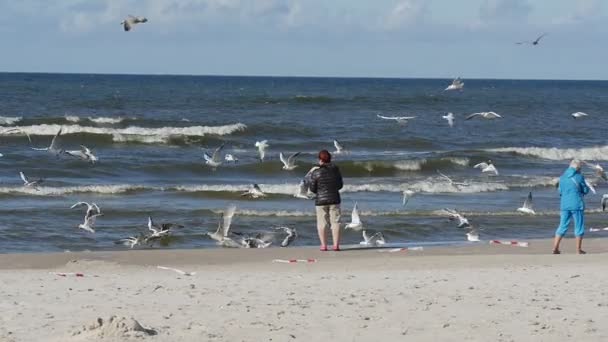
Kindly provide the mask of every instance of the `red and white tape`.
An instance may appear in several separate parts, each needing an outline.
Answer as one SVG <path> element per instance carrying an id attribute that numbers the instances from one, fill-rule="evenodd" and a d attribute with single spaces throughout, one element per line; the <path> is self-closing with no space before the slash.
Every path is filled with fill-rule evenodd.
<path id="1" fill-rule="evenodd" d="M 82 273 L 66 273 L 54 272 L 50 272 L 48 273 L 63 277 L 71 276 L 80 277 L 84 277 L 84 274 Z"/>
<path id="2" fill-rule="evenodd" d="M 520 247 L 529 247 L 529 243 L 527 242 L 514 241 L 498 240 L 492 240 L 488 243 L 493 244 L 508 245 Z"/>
<path id="3" fill-rule="evenodd" d="M 313 263 L 317 262 L 317 259 L 275 259 L 271 262 L 276 263 Z"/>
<path id="4" fill-rule="evenodd" d="M 382 252 L 386 252 L 391 253 L 398 252 L 417 251 L 422 251 L 424 248 L 420 246 L 415 246 L 417 247 L 408 247 L 400 248 L 384 249 L 380 249 L 377 251 Z"/>
<path id="5" fill-rule="evenodd" d="M 608 231 L 608 227 L 604 227 L 606 228 L 589 228 L 589 231 L 592 232 L 607 231 Z"/>

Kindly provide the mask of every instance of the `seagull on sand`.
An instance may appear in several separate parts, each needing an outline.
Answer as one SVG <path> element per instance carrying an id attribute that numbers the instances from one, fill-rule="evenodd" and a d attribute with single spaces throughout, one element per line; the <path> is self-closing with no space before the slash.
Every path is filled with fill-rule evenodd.
<path id="1" fill-rule="evenodd" d="M 598 177 L 606 181 L 608 181 L 608 177 L 602 166 L 598 163 L 594 164 L 583 161 L 583 165 L 584 164 L 588 166 L 595 171 L 597 177 Z"/>
<path id="2" fill-rule="evenodd" d="M 261 197 L 265 197 L 266 195 L 260 188 L 258 184 L 252 184 L 250 188 L 247 191 L 240 195 L 250 197 L 256 199 Z"/>
<path id="3" fill-rule="evenodd" d="M 283 168 L 281 169 L 291 171 L 298 167 L 295 163 L 296 159 L 300 154 L 300 152 L 295 153 L 290 155 L 286 160 L 282 152 L 279 154 L 280 160 L 283 164 Z"/>
<path id="4" fill-rule="evenodd" d="M 416 193 L 415 191 L 409 190 L 404 190 L 403 192 L 403 196 L 402 203 L 403 207 L 405 207 L 409 201 Z"/>
<path id="5" fill-rule="evenodd" d="M 224 145 L 224 143 L 214 150 L 214 151 L 212 155 L 210 155 L 206 152 L 205 151 L 203 156 L 206 164 L 214 168 L 219 166 L 222 164 L 221 151 L 223 149 Z"/>
<path id="6" fill-rule="evenodd" d="M 238 162 L 238 158 L 231 154 L 226 154 L 225 157 L 225 161 L 230 162 L 236 163 Z"/>
<path id="7" fill-rule="evenodd" d="M 84 222 L 77 227 L 84 230 L 95 234 L 94 226 L 96 222 L 96 217 L 104 215 L 101 212 L 99 207 L 94 203 L 90 204 L 86 202 L 79 202 L 71 206 L 71 209 L 82 206 L 86 205 L 87 207 L 86 213 L 84 218 Z"/>
<path id="8" fill-rule="evenodd" d="M 135 16 L 129 15 L 120 23 L 123 27 L 125 32 L 126 31 L 130 31 L 134 25 L 141 23 L 145 23 L 149 20 L 147 18 L 139 16 Z"/>
<path id="9" fill-rule="evenodd" d="M 79 145 L 81 146 L 81 150 L 66 150 L 65 153 L 71 156 L 76 157 L 89 162 L 94 163 L 98 161 L 98 158 L 94 155 L 90 149 L 83 145 Z"/>
<path id="10" fill-rule="evenodd" d="M 583 112 L 574 112 L 576 113 L 572 113 L 571 115 L 574 119 L 583 118 L 588 116 L 589 115 Z"/>
<path id="11" fill-rule="evenodd" d="M 219 244 L 223 246 L 230 247 L 240 247 L 237 243 L 228 236 L 232 220 L 234 216 L 236 210 L 236 206 L 230 203 L 221 215 L 218 224 L 218 229 L 214 232 L 208 232 L 204 234 L 214 240 Z"/>
<path id="12" fill-rule="evenodd" d="M 282 227 L 276 227 L 275 229 L 279 230 L 283 230 L 287 235 L 286 236 L 282 241 L 281 243 L 281 247 L 286 247 L 293 243 L 297 237 L 297 233 L 296 228 L 292 228 L 284 226 L 280 226 Z"/>
<path id="13" fill-rule="evenodd" d="M 470 227 L 471 225 L 466 217 L 462 214 L 453 209 L 447 209 L 447 208 L 443 211 L 448 215 L 448 219 L 451 221 L 457 221 L 457 228 L 463 228 Z"/>
<path id="14" fill-rule="evenodd" d="M 444 91 L 457 90 L 462 90 L 464 86 L 464 82 L 462 81 L 460 77 L 454 79 L 452 83 L 446 88 L 445 87 Z"/>
<path id="15" fill-rule="evenodd" d="M 49 147 L 41 148 L 37 148 L 31 147 L 31 149 L 39 151 L 47 151 L 52 154 L 56 156 L 58 156 L 64 152 L 60 147 L 58 141 L 62 131 L 62 129 L 59 129 L 55 136 L 53 138 Z"/>
<path id="16" fill-rule="evenodd" d="M 502 116 L 492 111 L 488 112 L 480 112 L 471 114 L 468 116 L 467 116 L 465 120 L 469 120 L 478 117 L 484 119 L 490 120 L 498 118 L 502 118 Z"/>
<path id="17" fill-rule="evenodd" d="M 546 34 L 546 33 L 541 34 L 538 38 L 533 41 L 526 41 L 516 42 L 517 45 L 528 44 L 530 44 L 534 46 L 538 45 L 540 41 Z"/>
<path id="18" fill-rule="evenodd" d="M 523 206 L 517 209 L 517 211 L 525 214 L 534 215 L 536 214 L 533 208 L 532 196 L 532 192 L 529 192 L 529 193 L 526 199 L 523 204 Z"/>
<path id="19" fill-rule="evenodd" d="M 384 245 L 386 242 L 384 236 L 382 232 L 372 232 L 370 236 L 370 234 L 367 230 L 363 230 L 362 233 L 363 241 L 360 242 L 360 245 L 367 246 L 375 246 Z"/>
<path id="20" fill-rule="evenodd" d="M 20 176 L 23 182 L 24 182 L 24 186 L 27 187 L 32 188 L 38 191 L 39 191 L 38 187 L 44 180 L 40 178 L 35 180 L 31 180 L 27 177 L 25 175 L 23 172 L 20 172 Z"/>
<path id="21" fill-rule="evenodd" d="M 450 112 L 446 115 L 442 116 L 443 119 L 447 120 L 449 126 L 452 127 L 453 127 L 454 123 L 454 117 L 453 113 Z"/>
<path id="22" fill-rule="evenodd" d="M 490 161 L 489 159 L 488 162 L 482 162 L 475 165 L 474 164 L 474 168 L 478 168 L 482 170 L 480 171 L 483 173 L 494 173 L 495 175 L 499 175 L 499 173 L 498 171 L 492 163 L 491 159 Z"/>
<path id="23" fill-rule="evenodd" d="M 265 149 L 269 147 L 268 142 L 267 140 L 264 140 L 260 141 L 256 141 L 255 145 L 258 149 L 259 156 L 261 161 L 263 162 L 265 157 Z"/>
<path id="24" fill-rule="evenodd" d="M 341 143 L 337 140 L 333 140 L 333 144 L 334 144 L 336 151 L 335 149 L 334 154 L 341 154 L 346 152 L 346 151 Z"/>
<path id="25" fill-rule="evenodd" d="M 390 117 L 377 114 L 377 117 L 381 119 L 388 120 L 393 120 L 402 125 L 407 125 L 409 120 L 416 118 L 415 116 L 399 116 L 401 117 L 393 116 Z"/>
<path id="26" fill-rule="evenodd" d="M 360 217 L 358 209 L 358 204 L 359 203 L 355 202 L 351 215 L 351 222 L 346 225 L 344 229 L 352 229 L 356 231 L 362 230 L 363 226 L 363 225 L 360 219 Z"/>

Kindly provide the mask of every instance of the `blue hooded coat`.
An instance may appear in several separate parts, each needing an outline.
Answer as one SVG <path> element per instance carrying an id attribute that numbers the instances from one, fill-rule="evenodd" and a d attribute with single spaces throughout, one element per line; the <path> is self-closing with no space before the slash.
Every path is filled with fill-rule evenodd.
<path id="1" fill-rule="evenodd" d="M 589 187 L 587 186 L 583 175 L 574 168 L 570 167 L 561 175 L 559 182 L 559 190 L 561 199 L 560 204 L 560 208 L 562 211 L 583 210 L 585 209 L 585 204 L 583 198 L 589 191 Z"/>

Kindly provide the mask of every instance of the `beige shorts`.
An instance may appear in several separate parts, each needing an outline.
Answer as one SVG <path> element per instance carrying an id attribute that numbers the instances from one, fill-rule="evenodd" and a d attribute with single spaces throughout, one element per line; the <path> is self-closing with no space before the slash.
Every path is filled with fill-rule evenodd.
<path id="1" fill-rule="evenodd" d="M 316 206 L 317 228 L 320 229 L 324 229 L 330 227 L 332 230 L 341 228 L 340 227 L 341 211 L 339 203 L 335 205 L 328 205 Z"/>

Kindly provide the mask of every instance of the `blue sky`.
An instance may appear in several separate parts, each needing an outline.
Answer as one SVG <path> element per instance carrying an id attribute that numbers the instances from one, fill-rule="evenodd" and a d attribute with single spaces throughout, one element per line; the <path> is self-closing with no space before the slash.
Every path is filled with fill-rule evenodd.
<path id="1" fill-rule="evenodd" d="M 168 74 L 403 77 L 524 78 L 561 79 L 608 79 L 608 70 L 605 66 L 608 55 L 607 1 L 603 0 L 53 0 L 0 1 L 0 38 L 3 44 L 0 71 Z M 123 32 L 119 24 L 127 14 L 147 16 L 150 22 L 137 26 L 132 32 Z M 516 41 L 533 39 L 544 31 L 548 33 L 539 46 L 518 46 Z"/>

